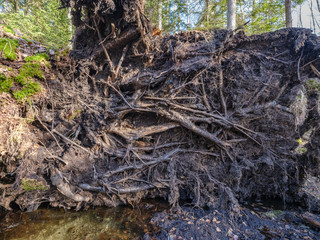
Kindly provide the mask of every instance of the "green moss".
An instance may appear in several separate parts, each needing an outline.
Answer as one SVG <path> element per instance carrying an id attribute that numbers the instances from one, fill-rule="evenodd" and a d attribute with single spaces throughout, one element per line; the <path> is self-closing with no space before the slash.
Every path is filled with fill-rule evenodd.
<path id="1" fill-rule="evenodd" d="M 63 49 L 58 52 L 58 56 L 65 57 L 69 55 L 70 50 L 68 48 L 64 48 L 66 49 Z"/>
<path id="2" fill-rule="evenodd" d="M 46 64 L 44 65 L 48 66 L 50 65 L 48 61 L 49 60 L 49 56 L 45 53 L 41 53 L 31 56 L 26 57 L 25 60 L 27 62 L 34 62 L 42 64 Z"/>
<path id="3" fill-rule="evenodd" d="M 29 43 L 33 43 L 31 42 L 33 41 L 25 37 L 20 37 Z"/>
<path id="4" fill-rule="evenodd" d="M 306 81 L 306 86 L 307 90 L 312 91 L 320 91 L 320 82 L 314 79 L 308 79 L 310 80 Z"/>
<path id="5" fill-rule="evenodd" d="M 30 191 L 39 190 L 44 191 L 48 190 L 48 187 L 44 185 L 41 182 L 34 179 L 29 179 L 23 178 L 21 182 L 21 188 L 26 191 Z"/>
<path id="6" fill-rule="evenodd" d="M 41 69 L 40 65 L 37 63 L 26 63 L 21 67 L 19 75 L 14 79 L 16 83 L 21 85 L 22 89 L 15 91 L 12 92 L 13 96 L 19 101 L 24 101 L 24 100 L 41 91 L 41 85 L 37 82 L 33 81 L 33 78 L 37 78 L 43 80 L 44 78 L 44 74 Z"/>
<path id="7" fill-rule="evenodd" d="M 19 45 L 18 40 L 16 39 L 0 38 L 0 50 L 2 53 L 2 57 L 5 59 L 12 60 L 12 61 L 16 59 L 17 57 L 16 53 L 15 52 L 17 48 Z"/>
<path id="8" fill-rule="evenodd" d="M 82 111 L 80 108 L 79 110 L 77 110 L 69 117 L 67 117 L 68 120 L 72 120 L 76 118 Z"/>
<path id="9" fill-rule="evenodd" d="M 44 74 L 41 69 L 40 65 L 36 63 L 26 63 L 21 67 L 19 71 L 20 71 L 19 75 L 14 78 L 7 78 L 4 74 L 0 74 L 0 93 L 4 92 L 8 92 L 12 94 L 16 100 L 23 102 L 25 101 L 29 101 L 31 96 L 41 91 L 41 85 L 32 78 L 37 78 L 43 80 L 44 78 Z M 14 88 L 19 90 L 13 90 L 12 88 L 15 84 Z"/>
<path id="10" fill-rule="evenodd" d="M 269 218 L 274 219 L 282 215 L 283 213 L 283 211 L 281 210 L 271 210 L 273 211 L 266 212 L 265 215 Z"/>
<path id="11" fill-rule="evenodd" d="M 296 151 L 298 154 L 302 154 L 307 152 L 308 150 L 308 149 L 304 147 L 299 147 L 301 148 L 297 148 Z"/>
<path id="12" fill-rule="evenodd" d="M 33 81 L 28 83 L 20 90 L 16 91 L 12 93 L 15 98 L 20 101 L 21 101 L 41 91 L 41 87 L 39 83 Z"/>
<path id="13" fill-rule="evenodd" d="M 0 74 L 0 95 L 3 92 L 9 92 L 9 91 L 13 84 L 13 79 L 11 78 L 7 78 L 4 74 Z"/>
<path id="14" fill-rule="evenodd" d="M 33 77 L 35 77 L 41 80 L 45 79 L 44 78 L 44 74 L 41 69 L 41 67 L 39 64 L 35 63 L 25 63 L 20 70 L 20 74 L 15 78 L 15 81 L 23 86 L 27 84 Z"/>
<path id="15" fill-rule="evenodd" d="M 10 33 L 14 35 L 15 35 L 15 33 L 12 27 L 11 27 L 7 25 L 2 24 L 0 25 L 4 27 L 4 32 Z"/>

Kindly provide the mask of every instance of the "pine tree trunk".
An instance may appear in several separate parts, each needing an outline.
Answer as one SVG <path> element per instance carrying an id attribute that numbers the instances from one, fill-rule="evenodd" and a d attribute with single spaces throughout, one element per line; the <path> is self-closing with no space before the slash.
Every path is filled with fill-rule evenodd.
<path id="1" fill-rule="evenodd" d="M 188 0 L 186 1 L 187 7 L 187 26 L 189 30 L 190 27 L 190 0 Z"/>
<path id="2" fill-rule="evenodd" d="M 162 0 L 159 0 L 158 5 L 158 28 L 161 29 L 162 29 L 162 20 L 163 22 L 162 17 L 162 12 L 163 4 Z"/>
<path id="3" fill-rule="evenodd" d="M 292 15 L 291 11 L 292 5 L 292 1 L 290 0 L 285 0 L 285 10 L 286 22 L 286 26 L 287 28 L 292 27 Z"/>
<path id="4" fill-rule="evenodd" d="M 209 24 L 210 19 L 209 12 L 209 0 L 206 0 L 205 3 L 205 20 L 207 27 Z"/>
<path id="5" fill-rule="evenodd" d="M 72 41 L 73 35 L 73 30 L 72 19 L 71 8 L 68 8 L 68 13 L 69 27 L 70 41 L 68 45 L 69 48 L 72 49 L 72 44 L 73 46 L 71 39 Z"/>
<path id="6" fill-rule="evenodd" d="M 320 1 L 318 0 L 316 0 L 318 10 L 320 13 Z"/>
<path id="7" fill-rule="evenodd" d="M 311 13 L 311 17 L 312 21 L 313 30 L 315 33 L 316 29 L 315 18 L 313 10 L 313 3 L 312 0 L 309 4 Z M 311 25 L 310 28 L 312 29 Z"/>
<path id="8" fill-rule="evenodd" d="M 227 28 L 230 30 L 234 30 L 236 27 L 236 0 L 228 0 L 228 7 L 227 24 Z"/>
<path id="9" fill-rule="evenodd" d="M 303 27 L 302 16 L 302 5 L 300 5 L 299 12 L 299 22 L 298 27 Z"/>

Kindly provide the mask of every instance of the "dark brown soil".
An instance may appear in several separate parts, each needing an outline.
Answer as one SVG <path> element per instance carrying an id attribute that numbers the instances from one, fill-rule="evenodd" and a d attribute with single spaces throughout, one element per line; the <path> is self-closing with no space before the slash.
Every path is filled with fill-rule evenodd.
<path id="1" fill-rule="evenodd" d="M 156 239 L 195 239 L 193 240 L 212 239 L 235 240 L 246 239 L 253 240 L 282 239 L 299 240 L 297 239 L 315 240 L 320 238 L 319 228 L 309 224 L 303 219 L 304 215 L 292 210 L 285 211 L 269 208 L 263 209 L 256 207 L 251 210 L 247 208 L 242 208 L 241 212 L 238 218 L 232 218 L 227 211 L 216 210 L 212 209 L 208 210 L 199 209 L 183 208 L 184 212 L 181 214 L 170 214 L 163 212 L 155 215 L 151 222 L 156 225 L 161 227 L 161 232 L 156 235 Z M 152 239 L 147 233 L 143 239 Z M 319 216 L 317 220 L 319 221 Z"/>

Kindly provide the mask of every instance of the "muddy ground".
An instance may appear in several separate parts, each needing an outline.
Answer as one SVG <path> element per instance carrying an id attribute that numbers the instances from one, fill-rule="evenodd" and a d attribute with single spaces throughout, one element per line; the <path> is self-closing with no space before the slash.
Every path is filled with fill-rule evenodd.
<path id="1" fill-rule="evenodd" d="M 76 27 L 73 49 L 67 56 L 52 56 L 51 68 L 42 84 L 46 90 L 40 97 L 32 99 L 32 104 L 23 105 L 15 103 L 9 93 L 1 95 L 2 136 L 10 136 L 19 133 L 19 140 L 2 139 L 0 150 L 0 206 L 7 210 L 17 207 L 23 210 L 34 211 L 44 202 L 54 207 L 85 209 L 91 206 L 115 206 L 121 204 L 133 205 L 147 198 L 165 198 L 176 211 L 182 211 L 179 202 L 190 202 L 191 206 L 227 209 L 234 218 L 242 215 L 239 201 L 263 198 L 279 198 L 288 203 L 299 203 L 313 211 L 319 211 L 319 201 L 312 193 L 302 190 L 307 179 L 319 177 L 320 107 L 319 101 L 320 77 L 320 39 L 309 30 L 294 28 L 284 29 L 270 33 L 248 36 L 243 32 L 220 30 L 213 32 L 192 31 L 168 35 L 155 33 L 149 21 L 143 14 L 143 2 L 132 0 L 85 1 L 63 0 L 63 7 L 72 7 L 73 21 Z M 20 120 L 31 114 L 34 119 L 21 127 Z M 20 64 L 3 60 L 1 65 L 12 68 Z M 32 183 L 35 188 L 28 192 L 23 187 L 25 182 Z M 12 117 L 19 121 L 8 121 Z M 9 111 L 3 111 L 10 104 Z"/>

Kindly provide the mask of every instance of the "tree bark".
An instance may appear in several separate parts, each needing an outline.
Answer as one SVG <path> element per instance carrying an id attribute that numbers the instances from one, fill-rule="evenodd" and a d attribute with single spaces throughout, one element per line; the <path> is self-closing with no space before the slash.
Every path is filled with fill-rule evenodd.
<path id="1" fill-rule="evenodd" d="M 236 27 L 236 0 L 228 0 L 228 7 L 227 24 L 227 28 L 230 30 L 234 30 Z"/>
<path id="2" fill-rule="evenodd" d="M 287 28 L 292 27 L 292 14 L 291 10 L 292 6 L 292 1 L 290 0 L 285 0 L 285 10 L 286 22 L 286 26 Z"/>
<path id="3" fill-rule="evenodd" d="M 161 31 L 162 27 L 162 13 L 163 1 L 161 0 L 159 0 L 158 5 L 158 27 Z"/>
<path id="4" fill-rule="evenodd" d="M 206 0 L 205 3 L 205 17 L 206 25 L 210 24 L 209 23 L 210 18 L 209 15 L 209 0 Z"/>
<path id="5" fill-rule="evenodd" d="M 316 0 L 318 10 L 320 13 L 320 1 L 318 0 Z"/>
<path id="6" fill-rule="evenodd" d="M 302 5 L 300 5 L 299 12 L 299 18 L 298 27 L 303 27 L 302 16 Z"/>
<path id="7" fill-rule="evenodd" d="M 73 36 L 73 32 L 72 19 L 71 8 L 68 8 L 68 18 L 69 24 L 68 22 L 69 28 L 70 39 L 69 46 L 68 44 L 69 49 L 72 49 L 73 44 L 71 40 L 72 40 Z"/>

